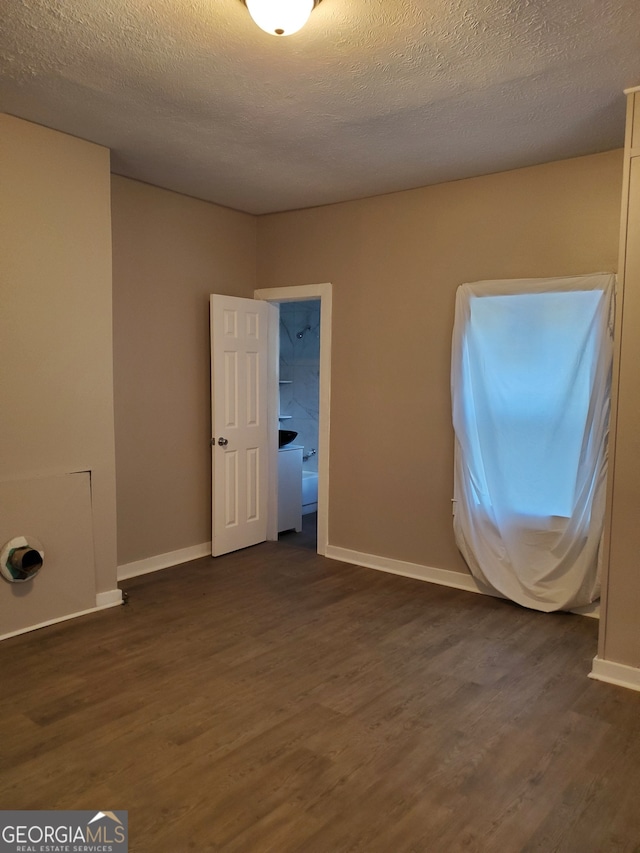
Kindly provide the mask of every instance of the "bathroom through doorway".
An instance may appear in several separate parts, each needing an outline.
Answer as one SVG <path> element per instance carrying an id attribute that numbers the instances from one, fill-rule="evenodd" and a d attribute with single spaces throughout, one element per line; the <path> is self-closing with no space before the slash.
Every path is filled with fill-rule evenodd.
<path id="1" fill-rule="evenodd" d="M 279 429 L 298 433 L 291 443 L 301 455 L 301 488 L 300 507 L 302 524 L 299 519 L 295 527 L 298 532 L 288 536 L 290 540 L 303 532 L 307 548 L 312 526 L 316 528 L 316 552 L 325 556 L 328 542 L 329 446 L 331 338 L 331 283 L 256 290 L 254 297 L 278 305 L 280 312 L 279 330 L 280 342 L 278 354 L 279 369 L 277 387 L 270 389 L 274 410 L 279 414 Z"/>
<path id="2" fill-rule="evenodd" d="M 297 502 L 298 483 L 301 479 L 300 510 L 304 527 L 304 538 L 297 528 L 302 524 L 279 526 L 279 539 L 286 538 L 290 540 L 300 536 L 306 542 L 317 539 L 317 531 L 314 522 L 317 518 L 318 484 L 319 395 L 321 306 L 320 299 L 286 302 L 279 305 L 279 428 L 287 437 L 295 435 L 287 445 L 281 448 L 279 454 L 287 454 L 301 462 L 301 478 L 299 472 L 294 487 L 294 497 Z M 279 484 L 279 503 L 286 505 L 288 496 L 281 493 L 288 487 L 286 481 Z"/>

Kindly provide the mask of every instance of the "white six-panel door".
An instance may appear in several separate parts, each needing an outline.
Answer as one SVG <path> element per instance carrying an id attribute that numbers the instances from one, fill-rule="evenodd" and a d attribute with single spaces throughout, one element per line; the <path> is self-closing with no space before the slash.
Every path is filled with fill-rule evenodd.
<path id="1" fill-rule="evenodd" d="M 212 555 L 217 556 L 264 541 L 267 537 L 268 459 L 268 407 L 267 376 L 269 316 L 275 309 L 266 303 L 254 300 L 217 295 L 210 295 L 211 339 L 212 428 Z"/>

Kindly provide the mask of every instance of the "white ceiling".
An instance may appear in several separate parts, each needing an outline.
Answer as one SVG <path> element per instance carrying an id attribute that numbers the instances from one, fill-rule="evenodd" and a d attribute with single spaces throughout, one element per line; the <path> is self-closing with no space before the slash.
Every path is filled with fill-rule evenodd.
<path id="1" fill-rule="evenodd" d="M 342 201 L 611 149 L 624 144 L 624 88 L 640 84 L 640 3 L 636 0 L 323 0 L 302 32 L 282 39 L 267 35 L 255 26 L 241 0 L 3 0 L 0 9 L 0 110 L 110 147 L 114 172 L 231 207 L 257 214 Z"/>

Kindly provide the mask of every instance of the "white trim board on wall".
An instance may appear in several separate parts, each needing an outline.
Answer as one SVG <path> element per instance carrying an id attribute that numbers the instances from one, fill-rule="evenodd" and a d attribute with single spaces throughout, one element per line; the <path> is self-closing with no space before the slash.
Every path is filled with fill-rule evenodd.
<path id="1" fill-rule="evenodd" d="M 4 640 L 27 633 L 86 615 L 117 606 L 122 605 L 123 601 L 122 593 L 118 588 L 101 593 L 96 593 L 96 606 L 94 607 L 52 619 L 44 621 L 38 624 L 26 627 L 0 636 L 0 641 Z"/>
<path id="2" fill-rule="evenodd" d="M 325 556 L 332 559 L 366 568 L 382 571 L 410 578 L 433 583 L 466 591 L 502 598 L 498 593 L 483 589 L 471 575 L 398 560 L 360 552 L 332 545 L 328 545 Z M 591 605 L 571 611 L 576 614 L 599 619 L 599 601 Z"/>
<path id="3" fill-rule="evenodd" d="M 366 568 L 382 571 L 410 578 L 477 593 L 486 594 L 471 575 L 403 561 L 356 551 L 329 544 L 326 555 L 329 558 Z"/>
<path id="4" fill-rule="evenodd" d="M 593 658 L 592 670 L 589 674 L 590 678 L 607 683 L 620 686 L 640 692 L 640 669 L 631 666 L 602 659 L 597 656 Z"/>
<path id="5" fill-rule="evenodd" d="M 211 556 L 211 541 L 200 544 L 154 556 L 118 566 L 117 575 L 119 581 L 124 580 L 168 568 L 203 557 Z"/>

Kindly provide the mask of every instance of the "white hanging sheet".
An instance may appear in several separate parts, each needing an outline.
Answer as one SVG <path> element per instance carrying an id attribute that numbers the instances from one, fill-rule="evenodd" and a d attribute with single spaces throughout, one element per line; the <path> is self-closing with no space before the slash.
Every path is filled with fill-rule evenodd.
<path id="1" fill-rule="evenodd" d="M 474 577 L 483 585 L 524 606 L 547 612 L 585 606 L 599 597 L 599 554 L 604 518 L 611 374 L 615 276 L 608 272 L 567 278 L 484 281 L 458 287 L 452 350 L 452 400 L 455 437 L 454 522 L 455 540 Z"/>

